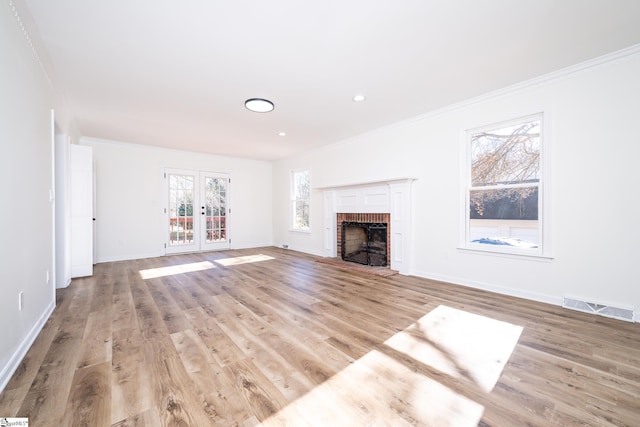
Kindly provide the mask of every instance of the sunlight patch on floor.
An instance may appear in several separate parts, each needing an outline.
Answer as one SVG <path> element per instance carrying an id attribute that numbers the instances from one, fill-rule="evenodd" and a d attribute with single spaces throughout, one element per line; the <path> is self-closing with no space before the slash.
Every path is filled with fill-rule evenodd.
<path id="1" fill-rule="evenodd" d="M 482 405 L 439 382 L 437 378 L 427 375 L 400 358 L 379 350 L 373 350 L 261 423 L 265 427 L 288 425 L 297 426 L 410 426 L 414 425 L 458 427 L 477 427 L 485 410 Z M 518 340 L 523 328 L 519 326 L 444 306 L 439 306 L 410 326 L 387 340 L 384 345 L 407 356 L 416 363 L 422 363 L 452 377 L 470 380 L 488 394 L 493 389 Z"/>
<path id="2" fill-rule="evenodd" d="M 214 262 L 223 266 L 231 266 L 249 263 L 259 262 L 276 259 L 273 257 L 261 254 L 253 255 L 237 257 L 218 259 L 214 260 Z"/>
<path id="3" fill-rule="evenodd" d="M 386 425 L 401 426 L 422 425 L 472 427 L 477 426 L 484 408 L 479 404 L 455 392 L 434 380 L 414 371 L 395 359 L 375 349 L 263 422 L 261 426 L 279 426 L 283 425 L 302 426 L 371 426 Z"/>
<path id="4" fill-rule="evenodd" d="M 442 372 L 457 378 L 466 378 L 479 386 L 486 392 L 490 392 L 495 385 L 519 338 L 523 328 L 512 324 L 441 305 L 420 319 L 408 328 L 387 340 L 386 345 Z"/>
<path id="5" fill-rule="evenodd" d="M 138 271 L 143 279 L 150 279 L 186 273 L 206 270 L 216 268 L 215 265 L 208 261 L 204 261 L 202 262 L 184 264 L 148 269 Z"/>

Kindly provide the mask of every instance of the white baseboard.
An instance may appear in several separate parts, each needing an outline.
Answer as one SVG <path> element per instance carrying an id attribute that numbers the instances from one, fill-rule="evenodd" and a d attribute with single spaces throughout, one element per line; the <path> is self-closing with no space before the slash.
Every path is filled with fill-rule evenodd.
<path id="1" fill-rule="evenodd" d="M 269 247 L 273 246 L 273 243 L 269 242 L 251 243 L 239 244 L 232 243 L 230 250 L 248 249 L 252 249 L 265 247 Z"/>
<path id="2" fill-rule="evenodd" d="M 32 345 L 48 319 L 55 308 L 55 300 L 53 300 L 27 334 L 7 363 L 0 372 L 0 393 L 2 392 L 17 369 L 28 351 Z"/>
<path id="3" fill-rule="evenodd" d="M 165 254 L 158 252 L 157 253 L 135 254 L 126 254 L 113 256 L 103 257 L 99 257 L 96 259 L 96 263 L 102 263 L 124 261 L 159 257 Z"/>
<path id="4" fill-rule="evenodd" d="M 562 306 L 562 296 L 548 295 L 511 288 L 503 287 L 487 283 L 467 280 L 455 277 L 439 275 L 421 271 L 412 271 L 411 275 L 427 279 L 445 282 L 453 284 L 491 292 L 530 300 L 554 305 L 558 306 Z"/>
<path id="5" fill-rule="evenodd" d="M 321 257 L 326 258 L 326 255 L 322 252 L 324 251 L 312 251 L 310 250 L 289 245 L 288 246 L 287 248 L 283 248 L 282 244 L 278 245 L 271 245 L 279 248 L 307 254 Z"/>

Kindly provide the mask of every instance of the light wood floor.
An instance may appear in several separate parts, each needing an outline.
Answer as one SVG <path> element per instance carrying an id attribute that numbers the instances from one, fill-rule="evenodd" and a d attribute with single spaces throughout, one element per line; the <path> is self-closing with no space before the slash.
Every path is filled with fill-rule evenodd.
<path id="1" fill-rule="evenodd" d="M 385 278 L 315 262 L 317 258 L 276 248 L 248 249 L 99 264 L 93 277 L 73 281 L 69 288 L 58 291 L 58 306 L 0 398 L 0 416 L 29 417 L 31 426 L 169 426 L 342 425 L 342 420 L 361 420 L 354 425 L 429 425 L 427 412 L 447 404 L 442 397 L 461 400 L 482 407 L 481 426 L 640 426 L 640 325 L 569 311 L 557 307 L 417 278 L 397 275 Z M 493 390 L 485 392 L 467 378 L 446 374 L 389 348 L 384 342 L 442 304 L 446 306 L 524 327 L 518 343 Z M 400 367 L 393 379 L 358 368 L 362 361 L 374 356 Z M 394 399 L 376 398 L 388 388 Z M 358 399 L 369 391 L 372 395 L 366 403 Z M 330 401 L 333 410 L 316 410 Z M 450 425 L 445 416 L 438 425 Z"/>

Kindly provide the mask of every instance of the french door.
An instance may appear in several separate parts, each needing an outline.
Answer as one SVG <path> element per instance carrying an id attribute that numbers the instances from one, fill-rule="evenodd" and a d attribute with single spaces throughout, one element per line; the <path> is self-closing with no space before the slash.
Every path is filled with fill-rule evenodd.
<path id="1" fill-rule="evenodd" d="M 167 200 L 165 230 L 166 236 L 166 254 L 170 254 L 211 250 L 228 249 L 230 245 L 228 229 L 229 221 L 229 174 L 173 169 L 165 169 Z"/>

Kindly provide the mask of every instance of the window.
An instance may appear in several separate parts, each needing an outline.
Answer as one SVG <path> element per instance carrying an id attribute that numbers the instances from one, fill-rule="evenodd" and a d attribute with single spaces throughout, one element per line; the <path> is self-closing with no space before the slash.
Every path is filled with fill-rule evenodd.
<path id="1" fill-rule="evenodd" d="M 310 174 L 308 170 L 302 171 L 291 171 L 291 199 L 292 219 L 291 226 L 293 230 L 299 230 L 308 231 L 310 228 L 309 214 L 310 202 Z"/>
<path id="2" fill-rule="evenodd" d="M 542 255 L 542 171 L 543 121 L 541 114 L 491 126 L 467 131 L 467 160 L 466 219 L 465 248 L 474 249 L 521 254 Z"/>

